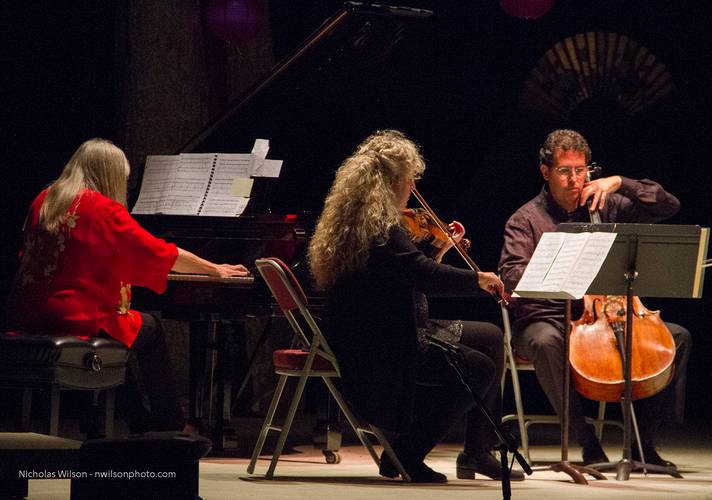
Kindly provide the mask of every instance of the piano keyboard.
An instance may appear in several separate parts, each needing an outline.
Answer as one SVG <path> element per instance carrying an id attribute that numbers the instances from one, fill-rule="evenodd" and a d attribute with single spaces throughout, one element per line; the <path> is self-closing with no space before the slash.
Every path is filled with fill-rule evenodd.
<path id="1" fill-rule="evenodd" d="M 195 282 L 217 283 L 234 284 L 241 284 L 248 285 L 254 283 L 254 276 L 243 276 L 221 277 L 199 274 L 168 273 L 168 281 Z"/>

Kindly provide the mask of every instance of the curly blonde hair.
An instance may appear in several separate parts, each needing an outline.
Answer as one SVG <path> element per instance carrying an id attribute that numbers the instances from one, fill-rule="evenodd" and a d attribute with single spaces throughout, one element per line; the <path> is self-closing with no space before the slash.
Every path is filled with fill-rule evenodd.
<path id="1" fill-rule="evenodd" d="M 122 150 L 109 141 L 95 138 L 86 141 L 80 145 L 65 166 L 59 177 L 49 186 L 47 195 L 40 210 L 40 222 L 43 228 L 51 233 L 57 233 L 73 201 L 80 192 L 87 188 L 98 192 L 126 206 L 127 188 L 127 179 L 129 172 L 129 163 Z"/>
<path id="2" fill-rule="evenodd" d="M 385 130 L 376 132 L 364 140 L 339 168 L 332 186 L 326 198 L 323 210 L 309 244 L 308 261 L 317 286 L 322 289 L 329 289 L 342 276 L 360 269 L 366 262 L 373 242 L 384 242 L 391 227 L 400 223 L 401 215 L 394 192 L 404 182 L 421 177 L 426 165 L 417 145 L 397 130 Z"/>

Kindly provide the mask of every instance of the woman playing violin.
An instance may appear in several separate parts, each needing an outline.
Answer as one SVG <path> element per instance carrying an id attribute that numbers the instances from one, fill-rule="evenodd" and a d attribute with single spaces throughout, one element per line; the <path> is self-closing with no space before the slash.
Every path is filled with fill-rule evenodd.
<path id="1" fill-rule="evenodd" d="M 498 294 L 502 292 L 502 283 L 494 274 L 456 268 L 436 262 L 453 242 L 446 244 L 433 259 L 425 255 L 412 241 L 401 222 L 401 212 L 406 206 L 416 180 L 426 168 L 417 146 L 397 130 L 378 131 L 365 140 L 338 170 L 309 248 L 309 262 L 317 285 L 328 291 L 327 336 L 340 362 L 344 393 L 356 412 L 371 424 L 397 432 L 393 448 L 414 482 L 446 482 L 446 477 L 426 466 L 422 460 L 460 418 L 469 411 L 465 449 L 458 461 L 458 476 L 474 477 L 476 471 L 495 478 L 500 478 L 499 464 L 488 452 L 495 443 L 494 436 L 477 409 L 472 410 L 473 398 L 440 351 L 424 342 L 427 333 L 460 346 L 459 361 L 472 386 L 495 410 L 499 411 L 499 383 L 503 361 L 501 331 L 494 325 L 478 322 L 429 320 L 425 293 L 472 295 L 481 290 Z M 388 478 L 398 474 L 391 462 L 382 459 L 380 473 Z M 454 222 L 452 240 L 460 240 L 464 234 L 462 226 Z"/>

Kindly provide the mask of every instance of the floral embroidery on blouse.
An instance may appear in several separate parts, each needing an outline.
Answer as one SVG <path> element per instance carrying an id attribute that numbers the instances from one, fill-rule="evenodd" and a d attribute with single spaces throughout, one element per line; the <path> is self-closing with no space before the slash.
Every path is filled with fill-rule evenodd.
<path id="1" fill-rule="evenodd" d="M 117 310 L 119 314 L 129 314 L 129 316 L 133 316 L 130 312 L 131 290 L 131 284 L 121 282 L 120 291 L 120 299 L 118 305 Z"/>
<path id="2" fill-rule="evenodd" d="M 76 213 L 80 203 L 81 197 L 68 211 L 61 223 L 58 233 L 50 233 L 41 229 L 29 233 L 26 237 L 20 265 L 21 285 L 26 285 L 35 281 L 51 279 L 57 268 L 60 256 L 65 249 L 65 242 L 71 238 L 71 230 L 75 228 L 79 217 Z"/>

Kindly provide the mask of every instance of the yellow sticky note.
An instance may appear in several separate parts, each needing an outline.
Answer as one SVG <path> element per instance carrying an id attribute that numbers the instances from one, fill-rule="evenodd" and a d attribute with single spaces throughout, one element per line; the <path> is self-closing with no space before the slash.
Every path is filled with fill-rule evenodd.
<path id="1" fill-rule="evenodd" d="M 232 183 L 231 190 L 231 195 L 238 197 L 250 197 L 252 187 L 254 179 L 250 178 L 235 178 Z"/>

